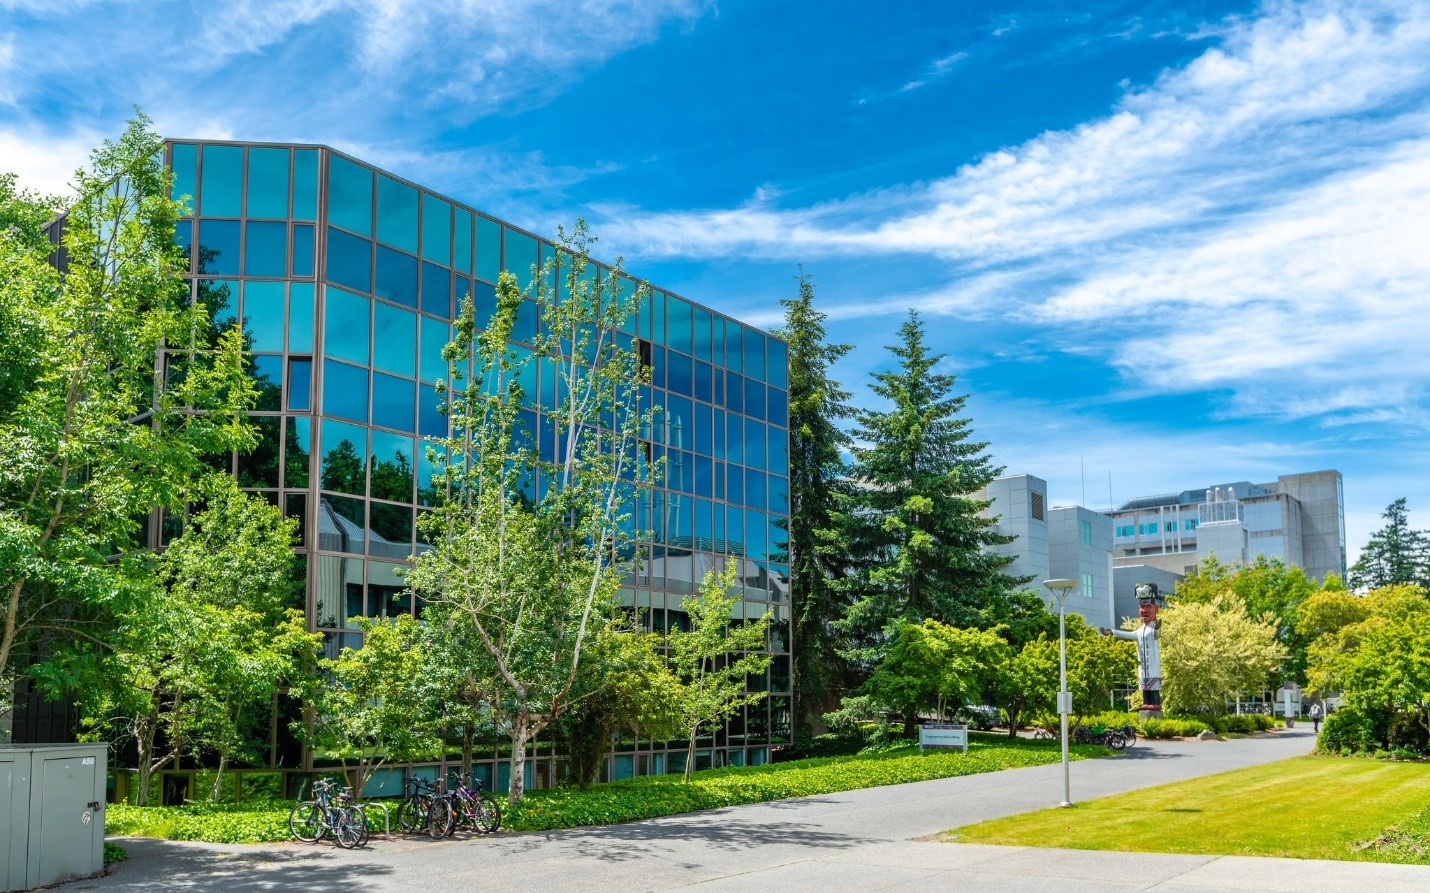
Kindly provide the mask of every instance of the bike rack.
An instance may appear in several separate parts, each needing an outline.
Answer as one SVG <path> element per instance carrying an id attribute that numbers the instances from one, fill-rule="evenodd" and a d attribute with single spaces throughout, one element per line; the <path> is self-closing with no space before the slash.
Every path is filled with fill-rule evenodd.
<path id="1" fill-rule="evenodd" d="M 369 805 L 382 810 L 384 815 L 384 835 L 387 840 L 392 840 L 390 824 L 390 809 L 388 805 L 383 803 L 371 803 L 373 804 L 364 803 L 361 806 L 365 814 Z"/>

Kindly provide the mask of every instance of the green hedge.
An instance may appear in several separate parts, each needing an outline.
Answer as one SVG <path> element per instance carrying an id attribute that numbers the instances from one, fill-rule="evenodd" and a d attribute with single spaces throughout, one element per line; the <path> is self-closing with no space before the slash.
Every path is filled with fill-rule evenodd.
<path id="1" fill-rule="evenodd" d="M 939 751 L 919 754 L 916 747 L 904 747 L 887 753 L 812 759 L 754 767 L 737 767 L 697 772 L 688 785 L 677 775 L 647 776 L 594 786 L 588 790 L 562 789 L 529 791 L 521 804 L 505 810 L 504 827 L 521 831 L 536 831 L 633 821 L 708 809 L 1054 763 L 1061 758 L 1056 742 L 971 734 L 969 752 Z M 138 836 L 231 843 L 273 842 L 290 839 L 287 819 L 293 803 L 284 801 L 250 802 L 237 803 L 198 803 L 175 807 L 138 807 L 116 804 L 107 809 L 106 832 L 114 836 Z M 1101 746 L 1074 746 L 1071 753 L 1078 759 L 1105 755 L 1109 752 Z"/>
<path id="2" fill-rule="evenodd" d="M 1209 729 L 1209 725 L 1201 720 L 1186 718 L 1143 719 L 1139 724 L 1141 736 L 1151 739 L 1164 739 L 1184 737 L 1194 737 Z"/>

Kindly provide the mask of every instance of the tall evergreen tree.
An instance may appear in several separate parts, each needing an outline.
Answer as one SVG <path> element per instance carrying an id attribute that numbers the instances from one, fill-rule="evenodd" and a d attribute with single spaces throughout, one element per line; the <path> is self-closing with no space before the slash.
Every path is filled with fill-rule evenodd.
<path id="1" fill-rule="evenodd" d="M 845 603 L 836 583 L 846 569 L 849 555 L 837 536 L 837 493 L 848 491 L 847 470 L 841 453 L 850 447 L 850 437 L 836 423 L 854 415 L 847 402 L 850 396 L 829 374 L 833 365 L 850 351 L 852 345 L 828 343 L 824 325 L 827 315 L 813 308 L 814 286 L 808 274 L 800 271 L 797 297 L 780 301 L 785 310 L 785 326 L 777 333 L 786 340 L 789 350 L 790 478 L 789 564 L 791 577 L 794 722 L 797 735 L 824 711 L 836 705 L 844 664 L 832 624 L 842 616 Z"/>
<path id="2" fill-rule="evenodd" d="M 1402 497 L 1391 503 L 1381 515 L 1387 522 L 1386 526 L 1372 534 L 1359 559 L 1348 571 L 1348 584 L 1355 589 L 1374 589 L 1397 584 L 1415 584 L 1430 590 L 1430 537 L 1425 532 L 1412 529 L 1408 524 L 1406 499 Z"/>
<path id="3" fill-rule="evenodd" d="M 992 503 L 974 496 L 1003 470 L 986 454 L 988 444 L 972 440 L 971 420 L 962 416 L 968 395 L 950 396 L 956 377 L 936 371 L 945 355 L 930 353 L 924 342 L 924 325 L 914 310 L 899 331 L 900 343 L 889 348 L 899 364 L 893 370 L 874 374 L 873 392 L 889 404 L 887 409 L 858 412 L 852 494 L 845 505 L 846 540 L 858 567 L 846 580 L 852 602 L 839 627 L 849 638 L 847 656 L 867 669 L 877 661 L 897 624 L 934 619 L 958 627 L 977 626 L 981 610 L 1005 598 L 1022 581 L 1003 572 L 1013 558 L 988 551 L 987 547 L 1009 542 L 981 512 Z"/>

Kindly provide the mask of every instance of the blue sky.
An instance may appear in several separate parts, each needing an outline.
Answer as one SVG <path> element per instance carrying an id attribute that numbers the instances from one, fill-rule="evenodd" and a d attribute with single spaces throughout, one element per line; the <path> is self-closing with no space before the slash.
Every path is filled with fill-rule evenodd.
<path id="1" fill-rule="evenodd" d="M 0 164 L 34 187 L 58 192 L 97 140 L 116 134 L 135 103 L 169 136 L 318 142 L 335 146 L 543 234 L 584 215 L 601 237 L 600 253 L 660 285 L 758 325 L 778 324 L 778 299 L 792 295 L 798 264 L 812 275 L 833 337 L 857 345 L 836 375 L 862 398 L 908 308 L 918 306 L 997 462 L 1048 479 L 1053 502 L 1105 506 L 1135 496 L 1327 468 L 1343 471 L 1352 559 L 1393 498 L 1408 497 L 1413 525 L 1430 528 L 1427 386 L 1430 374 L 1430 5 L 1420 2 L 939 3 L 470 0 L 282 0 L 226 3 L 0 0 Z"/>

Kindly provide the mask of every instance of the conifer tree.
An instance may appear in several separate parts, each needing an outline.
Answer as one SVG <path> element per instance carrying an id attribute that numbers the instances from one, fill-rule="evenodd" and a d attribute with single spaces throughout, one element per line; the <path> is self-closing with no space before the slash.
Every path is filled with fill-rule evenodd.
<path id="1" fill-rule="evenodd" d="M 1387 522 L 1386 526 L 1372 534 L 1356 563 L 1350 568 L 1347 581 L 1352 588 L 1371 590 L 1397 584 L 1415 584 L 1430 590 L 1430 539 L 1425 532 L 1412 529 L 1408 524 L 1406 499 L 1402 497 L 1391 503 L 1381 515 Z"/>
<path id="2" fill-rule="evenodd" d="M 847 470 L 840 451 L 850 448 L 849 435 L 836 424 L 854 413 L 847 403 L 850 395 L 830 375 L 831 367 L 852 348 L 847 344 L 829 344 L 824 326 L 827 315 L 813 308 L 814 286 L 808 274 L 800 271 L 797 297 L 780 301 L 785 310 L 785 326 L 777 333 L 787 341 L 789 352 L 790 476 L 789 564 L 791 577 L 794 722 L 796 733 L 837 702 L 843 667 L 833 623 L 841 617 L 845 603 L 836 583 L 845 571 L 849 558 L 837 533 L 837 493 L 847 492 Z"/>
<path id="3" fill-rule="evenodd" d="M 845 582 L 851 603 L 839 627 L 848 637 L 846 654 L 860 666 L 869 668 L 880 659 L 890 636 L 900 623 L 933 619 L 957 627 L 977 626 L 981 610 L 1003 599 L 1022 581 L 1003 572 L 1013 558 L 988 551 L 987 547 L 1009 542 L 981 512 L 991 504 L 975 495 L 1002 471 L 986 452 L 988 444 L 972 440 L 972 421 L 962 415 L 968 395 L 951 395 L 956 377 L 936 371 L 945 355 L 929 353 L 924 338 L 924 326 L 915 310 L 899 330 L 900 343 L 889 348 L 898 364 L 894 369 L 874 374 L 873 391 L 888 407 L 859 411 L 854 439 L 853 491 L 845 503 L 845 539 L 857 566 Z"/>

